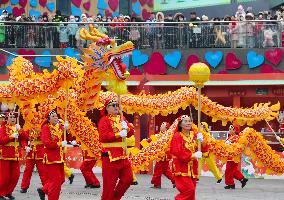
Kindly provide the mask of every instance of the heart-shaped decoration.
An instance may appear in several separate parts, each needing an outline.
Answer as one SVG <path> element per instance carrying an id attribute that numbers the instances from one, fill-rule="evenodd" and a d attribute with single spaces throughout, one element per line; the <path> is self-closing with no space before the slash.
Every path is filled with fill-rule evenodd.
<path id="1" fill-rule="evenodd" d="M 147 0 L 139 0 L 142 6 L 144 6 L 147 2 Z"/>
<path id="2" fill-rule="evenodd" d="M 47 3 L 46 8 L 47 8 L 49 12 L 53 12 L 55 9 L 55 3 L 53 2 L 49 2 L 51 3 Z"/>
<path id="3" fill-rule="evenodd" d="M 254 51 L 249 51 L 247 54 L 247 59 L 250 70 L 251 69 L 255 68 L 263 64 L 264 62 L 264 56 L 260 55 L 259 55 Z"/>
<path id="4" fill-rule="evenodd" d="M 103 10 L 107 9 L 108 6 L 107 5 L 104 0 L 98 0 L 97 4 L 97 8 Z"/>
<path id="5" fill-rule="evenodd" d="M 153 8 L 153 0 L 148 0 L 147 3 L 147 5 L 151 8 Z"/>
<path id="6" fill-rule="evenodd" d="M 228 71 L 226 70 L 221 70 L 217 73 L 220 74 L 228 74 Z"/>
<path id="7" fill-rule="evenodd" d="M 78 60 L 80 60 L 80 53 L 74 50 L 76 49 L 72 48 L 69 47 L 64 50 L 64 55 L 68 56 L 72 58 L 74 58 Z"/>
<path id="8" fill-rule="evenodd" d="M 215 68 L 219 65 L 222 60 L 223 56 L 223 53 L 220 51 L 216 51 L 218 52 L 206 52 L 205 56 L 205 60 L 208 62 L 211 67 Z"/>
<path id="9" fill-rule="evenodd" d="M 81 9 L 76 7 L 73 5 L 71 7 L 71 12 L 73 16 L 81 16 L 82 14 L 82 13 Z"/>
<path id="10" fill-rule="evenodd" d="M 21 16 L 21 15 L 25 13 L 25 9 L 23 8 L 13 7 L 13 13 L 15 17 Z"/>
<path id="11" fill-rule="evenodd" d="M 190 57 L 189 55 L 186 62 L 186 66 L 187 70 L 188 71 L 192 64 L 200 62 L 200 60 L 198 56 L 194 55 L 190 55 Z"/>
<path id="12" fill-rule="evenodd" d="M 112 15 L 112 13 L 108 10 L 110 9 L 106 9 L 105 12 L 105 16 L 107 17 L 111 17 Z"/>
<path id="13" fill-rule="evenodd" d="M 24 9 L 27 4 L 27 0 L 19 0 L 19 3 Z"/>
<path id="14" fill-rule="evenodd" d="M 130 75 L 142 75 L 142 72 L 137 68 L 132 69 L 130 71 Z"/>
<path id="15" fill-rule="evenodd" d="M 0 3 L 1 4 L 5 4 L 9 2 L 11 0 L 2 0 Z"/>
<path id="16" fill-rule="evenodd" d="M 149 13 L 147 9 L 143 9 L 142 12 L 142 16 L 144 20 L 148 20 L 150 16 L 150 11 Z"/>
<path id="17" fill-rule="evenodd" d="M 178 66 L 181 59 L 182 54 L 181 53 L 180 51 L 174 51 L 174 52 L 167 54 L 164 56 L 165 62 L 170 66 L 174 68 L 178 68 L 176 67 Z"/>
<path id="18" fill-rule="evenodd" d="M 87 3 L 86 1 L 83 5 L 84 8 L 88 11 L 89 11 L 91 6 L 91 2 L 89 0 Z"/>
<path id="19" fill-rule="evenodd" d="M 15 59 L 16 57 L 17 56 L 9 55 L 7 59 L 6 65 L 7 67 L 11 65 L 12 65 L 14 57 Z M 18 53 L 16 52 L 11 52 L 13 53 L 11 54 L 18 55 Z"/>
<path id="20" fill-rule="evenodd" d="M 7 61 L 7 56 L 4 54 L 0 54 L 0 66 L 5 66 L 5 65 Z"/>
<path id="21" fill-rule="evenodd" d="M 277 48 L 273 50 L 267 50 L 265 53 L 265 58 L 270 62 L 275 65 L 278 65 L 281 61 L 283 56 L 283 52 L 282 49 L 278 48 Z"/>
<path id="22" fill-rule="evenodd" d="M 15 5 L 19 3 L 19 0 L 11 0 L 10 3 L 11 1 L 11 5 Z"/>
<path id="23" fill-rule="evenodd" d="M 41 14 L 41 12 L 36 10 L 31 9 L 29 12 L 30 17 L 31 16 L 35 16 L 37 19 Z"/>
<path id="24" fill-rule="evenodd" d="M 137 67 L 138 66 L 145 64 L 149 59 L 148 55 L 147 54 L 143 54 L 140 50 L 134 50 L 132 53 L 132 60 L 133 66 Z"/>
<path id="25" fill-rule="evenodd" d="M 43 67 L 49 68 L 51 64 L 51 57 L 49 56 L 45 57 L 36 57 L 35 59 L 35 63 L 40 66 Z M 42 55 L 51 55 L 50 51 L 44 51 L 43 50 Z"/>
<path id="26" fill-rule="evenodd" d="M 118 2 L 119 4 L 118 0 L 108 0 L 108 4 L 110 8 L 112 11 L 116 11 L 118 7 Z"/>
<path id="27" fill-rule="evenodd" d="M 47 3 L 47 0 L 39 0 L 39 4 L 43 7 L 45 7 Z"/>
<path id="28" fill-rule="evenodd" d="M 141 5 L 139 1 L 138 1 L 133 4 L 132 5 L 132 10 L 134 13 L 135 14 L 138 16 L 141 15 Z"/>
<path id="29" fill-rule="evenodd" d="M 30 6 L 33 7 L 37 7 L 38 3 L 37 0 L 30 0 Z"/>
<path id="30" fill-rule="evenodd" d="M 271 65 L 267 64 L 263 64 L 259 69 L 260 73 L 273 73 L 274 71 L 273 67 Z"/>
<path id="31" fill-rule="evenodd" d="M 225 66 L 226 64 L 226 69 L 231 70 L 240 68 L 242 64 L 240 60 L 235 57 L 237 56 L 233 53 L 228 53 L 226 57 Z"/>
<path id="32" fill-rule="evenodd" d="M 35 55 L 35 51 L 33 50 L 19 49 L 18 52 L 19 55 Z M 31 61 L 35 58 L 31 56 L 32 57 L 26 56 L 24 58 L 30 61 Z"/>
<path id="33" fill-rule="evenodd" d="M 82 0 L 72 0 L 73 5 L 74 5 L 78 8 L 80 8 Z"/>
<path id="34" fill-rule="evenodd" d="M 149 62 L 143 65 L 144 73 L 153 74 L 153 75 L 166 74 L 166 65 L 163 57 L 161 53 L 157 52 L 154 52 L 151 56 Z"/>

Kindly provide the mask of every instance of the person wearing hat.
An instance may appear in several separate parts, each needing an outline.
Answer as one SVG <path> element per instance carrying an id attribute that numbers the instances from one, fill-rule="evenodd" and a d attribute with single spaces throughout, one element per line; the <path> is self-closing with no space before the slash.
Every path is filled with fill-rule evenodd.
<path id="1" fill-rule="evenodd" d="M 239 169 L 239 163 L 241 160 L 241 155 L 238 160 L 238 161 L 232 159 L 234 158 L 228 158 L 227 160 L 225 174 L 225 182 L 226 186 L 223 188 L 228 189 L 235 189 L 235 185 L 234 180 L 235 179 L 239 180 L 241 182 L 242 188 L 245 187 L 246 183 L 247 183 L 248 179 L 245 178 Z M 238 125 L 234 124 L 232 125 L 230 125 L 229 130 L 228 137 L 226 141 L 224 142 L 228 145 L 230 145 L 234 143 L 237 143 L 239 139 L 240 128 Z"/>
<path id="2" fill-rule="evenodd" d="M 53 110 L 46 113 L 46 120 L 43 124 L 41 128 L 41 139 L 44 145 L 44 157 L 43 161 L 45 165 L 45 168 L 47 172 L 47 180 L 43 187 L 37 189 L 40 199 L 44 200 L 46 195 L 48 196 L 48 200 L 59 200 L 60 193 L 61 187 L 65 180 L 64 173 L 64 161 L 65 163 L 64 154 L 64 149 L 67 145 L 67 141 L 64 137 L 64 129 L 68 130 L 68 123 L 66 120 L 63 127 L 59 121 L 56 111 Z"/>
<path id="3" fill-rule="evenodd" d="M 155 165 L 154 172 L 151 182 L 152 185 L 153 183 L 153 187 L 151 188 L 155 188 L 160 189 L 161 187 L 161 178 L 163 174 L 172 182 L 173 186 L 174 187 L 175 187 L 175 183 L 174 178 L 171 171 L 169 167 L 169 161 L 172 159 L 170 154 L 169 151 L 167 151 L 164 157 L 163 157 L 158 161 L 157 161 Z M 157 139 L 161 137 L 170 126 L 171 125 L 167 122 L 163 122 L 160 127 L 160 131 L 159 134 L 156 134 Z"/>
<path id="4" fill-rule="evenodd" d="M 22 157 L 21 147 L 26 147 L 26 140 L 27 136 L 25 131 L 22 130 L 19 124 L 15 124 L 17 123 L 16 113 L 12 112 L 8 112 L 6 115 L 6 123 L 4 123 L 0 129 L 0 200 L 5 200 L 6 198 L 11 199 L 16 199 L 12 195 L 13 191 L 17 184 L 20 176 L 20 166 L 19 162 Z"/>
<path id="5" fill-rule="evenodd" d="M 41 140 L 40 135 L 40 131 L 32 130 L 30 130 L 28 134 L 28 144 L 25 149 L 26 151 L 26 157 L 25 168 L 21 184 L 21 188 L 20 192 L 22 193 L 26 193 L 30 185 L 30 183 L 34 166 L 36 166 L 42 185 L 45 185 L 47 178 L 46 179 L 46 174 L 45 167 L 43 163 L 44 155 L 44 146 L 42 141 Z"/>
<path id="6" fill-rule="evenodd" d="M 126 119 L 119 114 L 119 104 L 117 100 L 113 98 L 109 98 L 104 104 L 104 109 L 101 110 L 102 117 L 99 122 L 98 127 L 100 141 L 102 144 L 102 150 L 101 154 L 102 162 L 103 189 L 102 194 L 102 200 L 120 200 L 132 183 L 133 179 L 131 164 L 128 159 L 127 152 L 126 138 L 130 137 L 134 134 L 134 130 L 129 124 Z"/>
<path id="7" fill-rule="evenodd" d="M 202 152 L 207 151 L 207 145 L 203 141 L 203 136 L 201 133 L 197 133 L 196 129 L 193 129 L 192 126 L 193 123 L 191 117 L 184 115 L 178 118 L 178 123 L 177 128 L 172 138 L 170 146 L 170 153 L 172 154 L 173 158 L 172 168 L 173 174 L 175 178 L 175 183 L 177 188 L 180 193 L 174 198 L 177 200 L 185 200 L 183 199 L 191 200 L 195 200 L 196 183 L 196 179 L 198 176 L 198 160 L 196 159 L 202 158 Z M 201 151 L 198 151 L 198 141 L 202 143 Z"/>
<path id="8" fill-rule="evenodd" d="M 222 179 L 222 176 L 215 162 L 215 158 L 213 154 L 209 152 L 205 152 L 204 151 L 203 156 L 199 161 L 198 164 L 199 164 L 199 168 L 198 179 L 198 181 L 201 174 L 201 169 L 202 169 L 205 161 L 208 167 L 208 168 L 214 176 L 216 180 L 217 184 L 221 183 Z M 209 133 L 209 131 L 208 124 L 205 122 L 201 122 L 202 129 L 206 132 Z"/>

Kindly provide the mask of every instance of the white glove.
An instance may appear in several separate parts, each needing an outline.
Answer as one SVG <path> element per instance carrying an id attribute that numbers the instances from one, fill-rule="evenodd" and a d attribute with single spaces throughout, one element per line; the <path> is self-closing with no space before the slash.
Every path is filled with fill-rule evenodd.
<path id="1" fill-rule="evenodd" d="M 230 145 L 232 143 L 228 140 L 224 143 Z"/>
<path id="2" fill-rule="evenodd" d="M 12 136 L 13 138 L 18 139 L 19 135 L 16 131 Z"/>
<path id="3" fill-rule="evenodd" d="M 71 140 L 71 144 L 74 146 L 78 144 L 77 143 L 74 139 L 72 142 Z"/>
<path id="4" fill-rule="evenodd" d="M 122 138 L 126 138 L 127 136 L 127 130 L 123 129 L 125 130 L 121 130 L 119 134 Z"/>
<path id="5" fill-rule="evenodd" d="M 128 127 L 128 126 L 126 122 L 124 121 L 122 121 L 121 124 L 122 129 L 126 129 L 127 131 Z"/>
<path id="6" fill-rule="evenodd" d="M 195 154 L 195 157 L 199 159 L 200 158 L 202 158 L 202 152 L 201 151 L 197 151 Z"/>
<path id="7" fill-rule="evenodd" d="M 278 136 L 276 136 L 277 141 L 281 142 L 280 141 L 281 138 Z"/>
<path id="8" fill-rule="evenodd" d="M 61 142 L 62 147 L 66 147 L 67 145 L 67 140 L 66 142 L 65 140 Z"/>
<path id="9" fill-rule="evenodd" d="M 64 129 L 68 130 L 69 125 L 68 121 L 65 121 L 64 124 Z"/>
<path id="10" fill-rule="evenodd" d="M 203 136 L 202 133 L 198 133 L 197 136 L 197 140 L 199 140 L 202 144 L 203 140 Z"/>
<path id="11" fill-rule="evenodd" d="M 26 153 L 28 153 L 32 151 L 32 148 L 30 147 L 26 147 Z"/>
<path id="12" fill-rule="evenodd" d="M 22 127 L 18 124 L 16 124 L 16 131 L 19 131 L 21 128 Z"/>

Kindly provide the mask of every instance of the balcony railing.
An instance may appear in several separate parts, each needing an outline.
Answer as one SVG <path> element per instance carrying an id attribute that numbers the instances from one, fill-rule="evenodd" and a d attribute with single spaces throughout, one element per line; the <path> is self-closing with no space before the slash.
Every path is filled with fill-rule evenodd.
<path id="1" fill-rule="evenodd" d="M 172 23 L 166 22 L 160 23 L 142 22 L 118 23 L 113 22 L 109 23 L 93 23 L 99 30 L 112 38 L 116 37 L 118 44 L 131 40 L 138 49 L 145 49 L 149 48 L 156 49 L 177 49 L 200 48 L 255 48 L 280 47 L 282 43 L 281 39 L 282 27 L 280 21 L 249 21 L 237 22 L 212 21 L 208 22 L 202 22 L 186 23 L 176 22 Z M 86 47 L 90 41 L 81 40 L 79 34 L 80 28 L 88 28 L 89 23 L 46 23 L 18 22 L 1 22 L 0 27 L 0 48 L 55 48 L 78 47 Z"/>

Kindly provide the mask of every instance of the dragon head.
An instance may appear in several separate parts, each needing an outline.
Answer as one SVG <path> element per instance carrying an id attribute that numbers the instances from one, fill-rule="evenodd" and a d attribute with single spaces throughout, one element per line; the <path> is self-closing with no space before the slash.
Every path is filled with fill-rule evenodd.
<path id="1" fill-rule="evenodd" d="M 112 70 L 118 80 L 125 80 L 129 75 L 126 69 L 126 65 L 122 62 L 122 58 L 132 53 L 134 47 L 133 43 L 129 41 L 118 46 L 114 39 L 110 39 L 107 35 L 100 33 L 97 29 L 90 25 L 89 30 L 83 29 L 80 30 L 80 34 L 81 38 L 85 40 L 89 40 L 93 41 L 88 48 L 82 49 L 84 54 L 82 58 L 87 66 L 94 67 L 98 67 L 106 71 L 110 69 Z"/>

